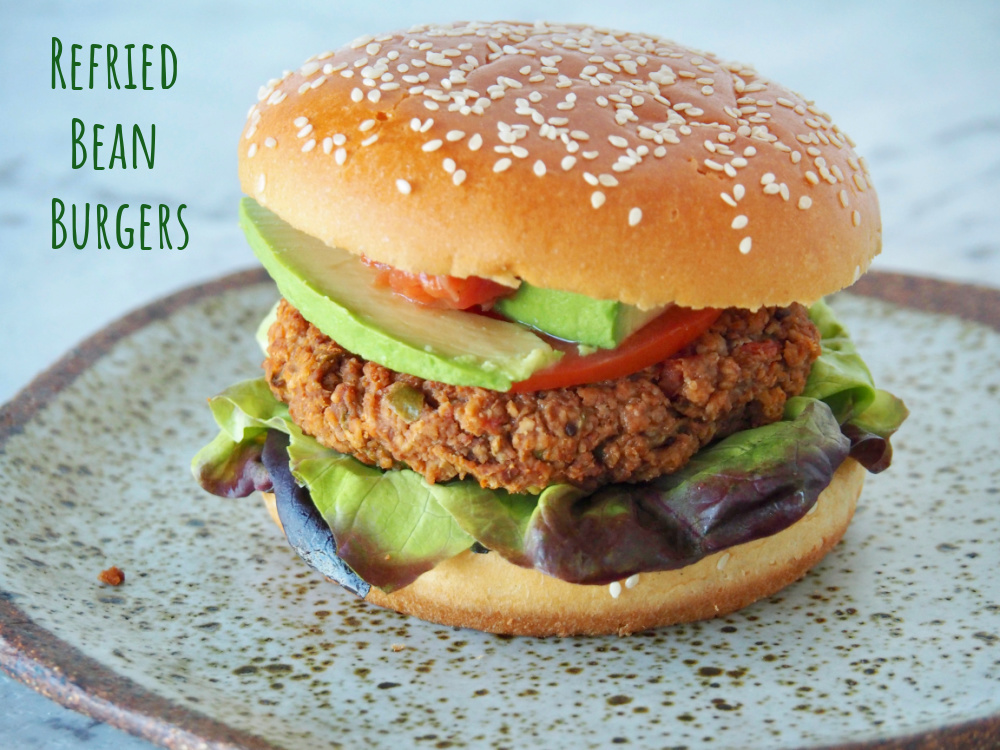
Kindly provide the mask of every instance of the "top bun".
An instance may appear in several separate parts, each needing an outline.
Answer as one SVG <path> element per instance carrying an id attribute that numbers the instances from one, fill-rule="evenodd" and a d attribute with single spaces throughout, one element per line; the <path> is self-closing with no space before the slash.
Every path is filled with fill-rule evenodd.
<path id="1" fill-rule="evenodd" d="M 411 272 L 486 277 L 513 285 L 519 281 L 649 307 L 672 302 L 693 307 L 755 307 L 811 301 L 853 283 L 880 250 L 881 230 L 877 198 L 863 160 L 856 156 L 849 138 L 808 100 L 745 67 L 655 36 L 579 26 L 496 22 L 430 26 L 360 38 L 337 52 L 325 52 L 262 88 L 248 118 L 239 152 L 242 189 L 294 226 L 328 243 Z"/>

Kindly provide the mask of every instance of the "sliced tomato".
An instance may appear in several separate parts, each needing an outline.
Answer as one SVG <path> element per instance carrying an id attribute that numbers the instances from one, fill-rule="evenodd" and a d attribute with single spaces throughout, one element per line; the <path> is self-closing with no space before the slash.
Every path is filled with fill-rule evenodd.
<path id="1" fill-rule="evenodd" d="M 555 364 L 534 374 L 526 380 L 512 384 L 511 392 L 531 392 L 579 385 L 624 377 L 663 360 L 678 352 L 705 332 L 721 314 L 721 310 L 708 308 L 697 310 L 681 307 L 672 307 L 631 335 L 615 349 L 598 351 L 588 355 L 580 355 L 576 345 L 568 342 L 550 341 L 553 346 L 564 351 L 564 356 Z"/>
<path id="2" fill-rule="evenodd" d="M 391 288 L 394 292 L 416 303 L 432 307 L 465 310 L 478 306 L 489 307 L 498 299 L 513 293 L 514 289 L 480 277 L 461 278 L 445 275 L 434 275 L 422 273 L 410 273 L 363 257 L 363 262 L 377 270 L 376 285 Z"/>

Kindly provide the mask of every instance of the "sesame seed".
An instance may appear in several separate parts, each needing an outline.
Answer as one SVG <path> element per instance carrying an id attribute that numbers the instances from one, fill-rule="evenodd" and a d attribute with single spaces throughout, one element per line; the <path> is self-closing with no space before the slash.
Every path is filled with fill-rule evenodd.
<path id="1" fill-rule="evenodd" d="M 504 157 L 493 164 L 493 170 L 496 174 L 504 171 L 509 168 L 512 164 L 512 159 Z"/>
<path id="2" fill-rule="evenodd" d="M 738 183 L 734 185 L 733 192 L 734 197 L 737 201 L 741 200 L 745 194 L 745 187 L 741 184 Z"/>
<path id="3" fill-rule="evenodd" d="M 302 147 L 302 152 L 307 152 L 312 151 L 316 144 L 316 139 L 309 139 Z"/>
<path id="4" fill-rule="evenodd" d="M 751 237 L 747 236 L 742 239 L 739 245 L 739 250 L 741 254 L 748 254 L 751 250 L 752 245 L 752 241 Z"/>
<path id="5" fill-rule="evenodd" d="M 308 124 L 297 132 L 297 137 L 301 139 L 309 135 L 313 130 L 312 124 Z"/>
<path id="6" fill-rule="evenodd" d="M 405 195 L 411 194 L 412 189 L 412 185 L 406 180 L 401 178 L 396 180 L 396 186 L 399 192 Z"/>
<path id="7" fill-rule="evenodd" d="M 737 206 L 736 200 L 726 192 L 722 192 L 720 196 L 724 202 L 733 207 Z"/>
<path id="8" fill-rule="evenodd" d="M 604 205 L 606 198 L 605 194 L 600 191 L 594 191 L 591 196 L 591 204 L 593 208 L 597 209 Z"/>
<path id="9" fill-rule="evenodd" d="M 377 89 L 372 89 L 367 96 L 368 100 L 373 103 L 377 103 L 381 97 L 381 91 Z"/>
<path id="10" fill-rule="evenodd" d="M 363 91 L 359 88 L 354 88 L 351 93 L 351 98 L 353 102 L 358 103 L 364 99 L 364 95 Z"/>
<path id="11" fill-rule="evenodd" d="M 483 138 L 479 133 L 475 133 L 468 141 L 468 148 L 473 151 L 478 151 L 481 147 L 483 143 Z"/>
<path id="12" fill-rule="evenodd" d="M 365 46 L 374 40 L 374 36 L 370 34 L 367 34 L 352 41 L 349 46 L 353 49 L 359 49 Z"/>
<path id="13" fill-rule="evenodd" d="M 293 123 L 296 128 L 301 128 L 305 126 L 308 122 L 308 118 L 304 117 L 305 116 L 301 116 L 294 119 Z"/>
<path id="14" fill-rule="evenodd" d="M 598 178 L 601 185 L 607 187 L 613 187 L 619 184 L 618 180 L 612 175 L 608 174 L 601 174 Z"/>
<path id="15" fill-rule="evenodd" d="M 561 164 L 562 169 L 566 171 L 570 170 L 576 164 L 577 158 L 571 155 L 567 155 L 562 159 Z"/>
<path id="16" fill-rule="evenodd" d="M 319 70 L 321 66 L 321 64 L 317 62 L 309 62 L 301 67 L 299 71 L 300 75 L 308 77 Z"/>
<path id="17" fill-rule="evenodd" d="M 363 121 L 359 124 L 358 128 L 361 132 L 365 132 L 371 129 L 375 126 L 376 122 L 374 119 L 368 119 Z"/>
<path id="18" fill-rule="evenodd" d="M 347 155 L 346 148 L 340 147 L 335 150 L 334 155 L 335 163 L 338 165 L 342 165 L 346 162 Z"/>
<path id="19" fill-rule="evenodd" d="M 737 230 L 742 229 L 746 227 L 748 223 L 748 217 L 742 214 L 735 217 L 732 222 L 731 227 Z"/>
<path id="20" fill-rule="evenodd" d="M 612 598 L 617 599 L 621 595 L 622 591 L 622 586 L 620 582 L 616 581 L 609 584 L 609 593 Z"/>
<path id="21" fill-rule="evenodd" d="M 631 208 L 628 216 L 628 220 L 629 226 L 633 227 L 640 223 L 643 214 L 641 208 L 637 207 Z"/>
<path id="22" fill-rule="evenodd" d="M 452 176 L 452 180 L 455 186 L 461 185 L 465 181 L 466 177 L 466 171 L 459 169 Z"/>
<path id="23" fill-rule="evenodd" d="M 256 187 L 257 193 L 263 193 L 266 185 L 266 178 L 263 173 L 258 176 Z"/>
<path id="24" fill-rule="evenodd" d="M 632 589 L 638 584 L 639 580 L 639 574 L 635 574 L 628 577 L 625 581 L 625 587 L 628 589 Z"/>
<path id="25" fill-rule="evenodd" d="M 772 195 L 780 193 L 781 189 L 780 184 L 771 182 L 763 186 L 763 190 L 764 194 L 768 195 Z"/>
<path id="26" fill-rule="evenodd" d="M 347 139 L 346 135 L 338 133 L 333 136 L 333 143 L 337 146 L 341 146 L 345 144 Z"/>
<path id="27" fill-rule="evenodd" d="M 432 152 L 437 150 L 443 145 L 443 141 L 440 139 L 433 139 L 433 140 L 426 142 L 422 144 L 421 149 L 425 152 Z"/>
<path id="28" fill-rule="evenodd" d="M 537 160 L 533 166 L 533 170 L 536 175 L 540 177 L 546 175 L 546 166 L 542 160 Z"/>
<path id="29" fill-rule="evenodd" d="M 860 226 L 861 222 L 861 215 L 859 211 L 855 210 L 852 213 L 852 224 L 856 227 Z"/>
<path id="30" fill-rule="evenodd" d="M 806 171 L 805 176 L 806 180 L 812 184 L 815 185 L 819 183 L 819 178 L 815 173 L 811 171 Z"/>
<path id="31" fill-rule="evenodd" d="M 277 146 L 277 142 L 275 138 L 271 137 L 267 137 L 264 142 L 264 146 L 268 148 L 273 148 Z"/>
<path id="32" fill-rule="evenodd" d="M 465 132 L 460 130 L 451 130 L 445 135 L 446 139 L 450 142 L 454 142 L 460 140 L 465 137 Z"/>
<path id="33" fill-rule="evenodd" d="M 450 158 L 445 158 L 442 163 L 442 167 L 447 173 L 452 174 L 455 172 L 457 166 L 455 161 Z"/>
<path id="34" fill-rule="evenodd" d="M 798 203 L 798 208 L 805 210 L 811 207 L 812 203 L 812 199 L 808 196 L 803 195 L 799 198 Z"/>
<path id="35" fill-rule="evenodd" d="M 360 145 L 365 147 L 373 144 L 377 141 L 379 137 L 377 133 L 376 133 L 363 140 Z"/>
<path id="36" fill-rule="evenodd" d="M 730 552 L 725 552 L 719 559 L 716 566 L 718 571 L 722 571 L 726 566 L 731 556 Z"/>
<path id="37" fill-rule="evenodd" d="M 849 198 L 846 190 L 842 189 L 838 195 L 842 207 L 847 208 L 849 205 Z"/>
<path id="38" fill-rule="evenodd" d="M 713 170 L 718 171 L 723 171 L 724 169 L 723 165 L 713 160 L 705 158 L 704 162 L 705 166 Z"/>
<path id="39" fill-rule="evenodd" d="M 247 158 L 251 158 L 257 153 L 258 147 L 256 143 L 252 143 L 247 151 Z"/>
<path id="40" fill-rule="evenodd" d="M 627 148 L 629 144 L 626 138 L 620 136 L 612 135 L 608 137 L 608 141 L 614 146 L 620 148 Z"/>
<path id="41" fill-rule="evenodd" d="M 596 186 L 599 185 L 599 181 L 596 176 L 589 172 L 584 172 L 583 177 L 586 182 L 592 186 Z"/>

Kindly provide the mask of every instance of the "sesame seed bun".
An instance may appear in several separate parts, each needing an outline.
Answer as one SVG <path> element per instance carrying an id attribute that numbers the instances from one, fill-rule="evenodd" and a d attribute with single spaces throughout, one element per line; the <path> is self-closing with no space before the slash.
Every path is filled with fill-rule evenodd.
<path id="1" fill-rule="evenodd" d="M 747 68 L 654 36 L 570 26 L 491 23 L 419 28 L 357 40 L 339 51 L 323 53 L 261 89 L 239 145 L 242 189 L 294 226 L 328 243 L 408 271 L 529 283 L 648 307 L 672 302 L 693 307 L 746 307 L 808 302 L 853 283 L 880 250 L 881 232 L 877 198 L 864 163 L 854 152 L 850 139 L 809 101 Z"/>
<path id="2" fill-rule="evenodd" d="M 851 521 L 864 479 L 865 469 L 849 457 L 841 466 L 811 512 L 782 532 L 719 552 L 679 570 L 642 574 L 616 587 L 616 597 L 609 586 L 571 584 L 506 562 L 499 554 L 465 552 L 436 566 L 405 588 L 388 595 L 373 586 L 366 599 L 371 603 L 437 623 L 505 634 L 534 636 L 618 634 L 622 635 L 661 626 L 721 616 L 744 607 L 795 582 L 826 555 L 842 537 Z M 273 519 L 279 524 L 272 495 L 264 496 Z"/>

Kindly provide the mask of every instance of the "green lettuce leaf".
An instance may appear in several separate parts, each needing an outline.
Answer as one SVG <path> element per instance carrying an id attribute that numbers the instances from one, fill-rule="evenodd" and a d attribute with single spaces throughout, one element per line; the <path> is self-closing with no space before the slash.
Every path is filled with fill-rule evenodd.
<path id="1" fill-rule="evenodd" d="M 426 483 L 421 475 L 409 470 L 385 471 L 365 465 L 351 457 L 323 447 L 310 437 L 293 437 L 288 450 L 293 475 L 309 488 L 314 503 L 333 533 L 337 546 L 337 554 L 366 581 L 387 591 L 411 581 L 440 562 L 469 548 L 475 541 L 439 503 L 437 496 L 441 494 L 465 495 L 464 485 L 478 483 L 470 482 L 433 486 Z"/>
<path id="2" fill-rule="evenodd" d="M 268 430 L 275 429 L 290 435 L 288 454 L 292 474 L 300 485 L 308 487 L 313 502 L 334 534 L 338 555 L 365 580 L 388 591 L 412 581 L 424 571 L 470 547 L 474 541 L 438 502 L 440 494 L 464 495 L 466 488 L 486 492 L 473 481 L 431 486 L 419 474 L 408 470 L 386 472 L 366 465 L 348 455 L 325 448 L 291 421 L 287 407 L 275 398 L 263 378 L 239 382 L 208 401 L 213 415 L 221 433 L 192 460 L 192 472 L 206 490 L 225 497 L 245 496 L 255 489 L 270 491 L 271 485 L 253 481 L 263 469 L 260 459 Z"/>
<path id="3" fill-rule="evenodd" d="M 211 411 L 220 431 L 216 437 L 196 454 L 192 462 L 192 472 L 200 484 L 209 492 L 222 497 L 243 497 L 255 490 L 267 491 L 271 489 L 270 478 L 260 459 L 268 429 L 273 428 L 288 432 L 284 425 L 291 424 L 286 406 L 275 399 L 265 381 L 259 378 L 237 383 L 209 401 Z"/>
<path id="4" fill-rule="evenodd" d="M 821 333 L 822 354 L 811 370 L 803 396 L 824 401 L 830 407 L 839 423 L 843 423 L 862 412 L 874 401 L 876 389 L 870 371 L 858 353 L 847 331 L 836 318 L 831 308 L 823 300 L 810 307 L 810 317 Z"/>

